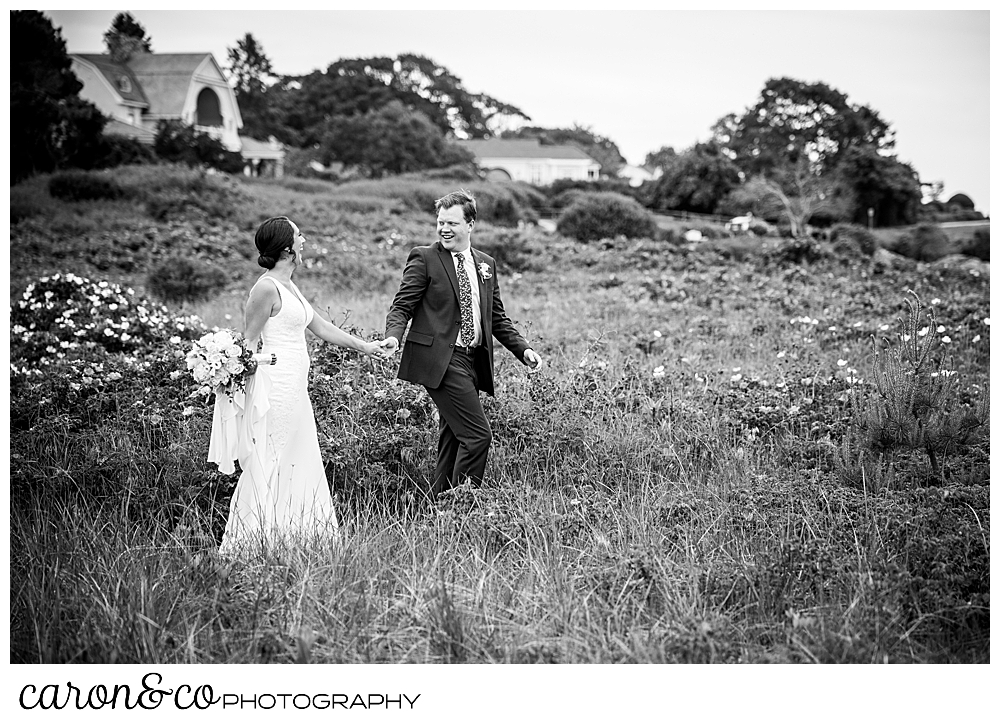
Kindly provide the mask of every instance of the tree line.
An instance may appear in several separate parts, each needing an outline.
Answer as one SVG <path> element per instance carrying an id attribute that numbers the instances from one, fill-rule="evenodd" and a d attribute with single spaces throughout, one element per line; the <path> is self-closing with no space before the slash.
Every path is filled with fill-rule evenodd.
<path id="1" fill-rule="evenodd" d="M 916 222 L 925 186 L 912 166 L 894 156 L 894 133 L 890 124 L 869 106 L 851 103 L 845 94 L 824 84 L 777 77 L 766 82 L 755 105 L 717 120 L 708 139 L 680 151 L 667 146 L 647 154 L 644 165 L 659 177 L 629 192 L 651 209 L 734 215 L 751 211 L 763 218 L 783 218 L 796 236 L 809 224 L 842 221 L 889 226 Z M 421 55 L 341 59 L 305 75 L 278 75 L 261 44 L 249 32 L 228 49 L 227 69 L 244 121 L 242 134 L 263 140 L 273 137 L 288 146 L 287 171 L 307 174 L 310 162 L 341 164 L 360 176 L 373 177 L 451 166 L 474 166 L 471 153 L 454 142 L 456 138 L 536 138 L 543 144 L 575 144 L 600 164 L 604 178 L 614 178 L 626 161 L 615 143 L 586 127 L 548 128 L 530 125 L 531 118 L 518 107 L 483 93 L 471 93 L 454 73 Z M 103 116 L 77 94 L 82 84 L 73 76 L 60 32 L 39 11 L 12 11 L 12 180 L 57 167 L 99 165 Z M 159 156 L 236 170 L 240 162 L 198 134 L 175 123 L 161 126 L 155 149 Z M 129 13 L 118 14 L 104 39 L 112 57 L 124 61 L 136 52 L 151 52 L 151 38 Z"/>

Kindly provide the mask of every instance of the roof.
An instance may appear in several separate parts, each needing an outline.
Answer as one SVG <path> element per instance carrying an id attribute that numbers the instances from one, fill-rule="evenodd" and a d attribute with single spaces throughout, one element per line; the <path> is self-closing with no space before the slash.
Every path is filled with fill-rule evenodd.
<path id="1" fill-rule="evenodd" d="M 240 136 L 240 140 L 242 145 L 241 152 L 245 158 L 266 159 L 282 159 L 285 155 L 284 147 L 278 142 L 271 143 L 244 136 Z"/>
<path id="2" fill-rule="evenodd" d="M 141 85 L 130 68 L 126 65 L 112 61 L 109 54 L 70 54 L 70 58 L 78 58 L 94 65 L 105 78 L 119 96 L 126 101 L 148 105 L 148 100 L 144 94 Z M 119 83 L 119 79 L 123 74 L 129 79 L 131 88 L 129 91 L 123 91 Z"/>
<path id="3" fill-rule="evenodd" d="M 208 53 L 160 54 L 140 53 L 131 58 L 128 64 L 150 100 L 149 113 L 153 115 L 178 116 L 182 113 L 194 73 L 211 54 Z"/>
<path id="4" fill-rule="evenodd" d="M 148 129 L 134 126 L 113 118 L 108 120 L 104 128 L 104 133 L 110 135 L 118 135 L 136 139 L 148 145 L 154 145 L 156 134 Z"/>
<path id="5" fill-rule="evenodd" d="M 593 159 L 578 147 L 569 145 L 541 145 L 538 139 L 495 139 L 486 139 L 462 140 L 456 141 L 459 145 L 469 150 L 478 158 L 518 158 L 577 159 L 593 161 Z"/>

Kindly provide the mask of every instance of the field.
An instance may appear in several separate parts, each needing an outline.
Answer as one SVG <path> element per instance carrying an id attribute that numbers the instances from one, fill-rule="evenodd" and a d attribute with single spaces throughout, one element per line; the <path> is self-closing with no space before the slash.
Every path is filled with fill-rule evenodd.
<path id="1" fill-rule="evenodd" d="M 694 245 L 618 238 L 585 245 L 516 221 L 510 209 L 529 209 L 528 190 L 480 185 L 488 207 L 472 243 L 497 257 L 507 311 L 547 364 L 531 374 L 502 349 L 497 350 L 498 390 L 485 404 L 495 434 L 486 484 L 459 488 L 433 508 L 414 498 L 415 483 L 431 473 L 437 436 L 434 407 L 422 389 L 395 380 L 393 367 L 313 342 L 311 390 L 327 470 L 342 521 L 340 538 L 274 548 L 249 561 L 225 562 L 215 552 L 237 475 L 224 476 L 206 462 L 212 401 L 194 396 L 180 356 L 205 326 L 241 326 L 242 300 L 260 270 L 251 254 L 253 228 L 268 215 L 286 214 L 302 226 L 310 260 L 295 278 L 318 310 L 367 338 L 378 337 L 408 249 L 432 239 L 431 199 L 460 182 L 414 178 L 336 187 L 320 182 L 231 180 L 183 170 L 121 170 L 129 195 L 105 200 L 63 201 L 50 197 L 45 176 L 11 189 L 11 663 L 985 663 L 989 661 L 989 265 L 878 265 L 866 254 L 811 241 L 724 239 Z M 897 333 L 926 346 L 930 357 L 915 374 L 880 377 L 872 365 L 872 336 L 905 348 Z M 874 411 L 907 396 L 912 426 L 897 429 Z M 173 284 L 201 279 L 205 297 L 159 305 Z"/>

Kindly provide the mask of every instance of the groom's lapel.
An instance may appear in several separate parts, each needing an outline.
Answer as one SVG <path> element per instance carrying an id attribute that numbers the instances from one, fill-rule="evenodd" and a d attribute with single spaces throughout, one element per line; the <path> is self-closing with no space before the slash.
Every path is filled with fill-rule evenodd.
<path id="1" fill-rule="evenodd" d="M 480 307 L 485 332 L 486 320 L 491 319 L 489 311 L 491 307 L 492 299 L 492 288 L 488 281 L 482 278 L 482 274 L 480 270 L 480 264 L 486 262 L 478 250 L 472 249 L 471 250 L 476 271 L 475 273 L 480 292 Z M 488 290 L 491 293 L 487 294 Z"/>
<path id="2" fill-rule="evenodd" d="M 459 290 L 457 275 L 455 268 L 455 261 L 451 253 L 442 247 L 439 242 L 436 245 L 438 257 L 448 278 L 451 282 L 457 303 L 460 303 Z"/>

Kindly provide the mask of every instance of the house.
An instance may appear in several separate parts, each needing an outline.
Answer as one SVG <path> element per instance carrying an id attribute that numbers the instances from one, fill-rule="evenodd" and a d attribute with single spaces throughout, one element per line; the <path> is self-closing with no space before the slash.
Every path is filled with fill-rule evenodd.
<path id="1" fill-rule="evenodd" d="M 124 63 L 114 62 L 108 54 L 69 54 L 73 71 L 84 85 L 79 95 L 93 104 L 110 119 L 104 133 L 122 135 L 152 145 L 155 138 L 157 123 L 162 120 L 178 120 L 219 140 L 228 150 L 240 152 L 246 161 L 245 172 L 249 175 L 282 176 L 285 150 L 274 141 L 266 143 L 238 135 L 243 123 L 234 91 L 211 53 L 190 53 L 168 54 L 137 53 Z"/>
<path id="2" fill-rule="evenodd" d="M 744 216 L 740 216 L 732 218 L 726 223 L 725 228 L 730 231 L 746 233 L 754 222 L 754 218 L 752 213 L 748 213 Z"/>
<path id="3" fill-rule="evenodd" d="M 662 170 L 658 167 L 651 172 L 643 166 L 624 165 L 618 172 L 618 177 L 628 180 L 630 187 L 637 187 L 648 181 L 657 180 L 662 174 Z"/>
<path id="4" fill-rule="evenodd" d="M 522 181 L 537 185 L 547 185 L 558 179 L 597 180 L 601 166 L 578 147 L 567 145 L 542 145 L 538 139 L 476 139 L 457 141 L 458 145 L 472 152 L 479 167 L 485 171 L 488 179 Z"/>

